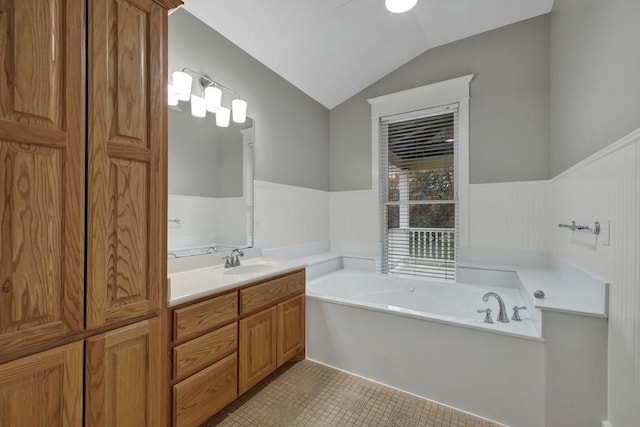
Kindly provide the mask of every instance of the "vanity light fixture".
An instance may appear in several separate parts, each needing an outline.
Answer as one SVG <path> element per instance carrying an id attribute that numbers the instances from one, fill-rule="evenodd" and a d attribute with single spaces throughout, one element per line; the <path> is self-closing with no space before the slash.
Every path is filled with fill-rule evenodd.
<path id="1" fill-rule="evenodd" d="M 406 12 L 410 10 L 417 4 L 417 0 L 385 0 L 385 5 L 388 11 L 395 13 L 402 13 Z"/>
<path id="2" fill-rule="evenodd" d="M 239 98 L 235 98 L 237 99 L 232 100 L 232 105 L 233 121 L 237 123 L 244 123 L 246 120 L 247 106 L 247 102 Z"/>
<path id="3" fill-rule="evenodd" d="M 173 80 L 173 86 L 174 94 L 177 99 L 181 101 L 186 101 L 190 100 L 192 81 L 192 76 L 184 71 L 177 71 L 172 74 Z"/>
<path id="4" fill-rule="evenodd" d="M 219 110 L 221 106 L 222 96 L 222 91 L 219 87 L 213 86 L 207 86 L 204 90 L 205 94 L 206 106 L 207 111 L 215 113 Z"/>
<path id="5" fill-rule="evenodd" d="M 228 127 L 230 122 L 230 120 L 231 110 L 225 107 L 221 106 L 216 113 L 216 125 L 220 127 Z"/>
<path id="6" fill-rule="evenodd" d="M 216 124 L 221 127 L 228 127 L 230 122 L 231 114 L 233 114 L 233 121 L 237 123 L 245 123 L 247 116 L 247 102 L 240 98 L 239 94 L 233 90 L 215 81 L 209 77 L 188 68 L 183 68 L 183 71 L 177 71 L 172 74 L 174 83 L 169 85 L 169 90 L 168 101 L 169 105 L 177 105 L 179 101 L 191 101 L 191 113 L 196 117 L 206 117 L 206 111 L 216 114 Z M 205 97 L 190 93 L 193 80 L 192 75 L 198 77 L 200 86 Z M 231 103 L 231 109 L 222 106 L 223 89 L 235 96 Z"/>
<path id="7" fill-rule="evenodd" d="M 194 117 L 202 118 L 206 116 L 207 110 L 206 106 L 205 99 L 197 95 L 191 94 L 191 112 Z"/>

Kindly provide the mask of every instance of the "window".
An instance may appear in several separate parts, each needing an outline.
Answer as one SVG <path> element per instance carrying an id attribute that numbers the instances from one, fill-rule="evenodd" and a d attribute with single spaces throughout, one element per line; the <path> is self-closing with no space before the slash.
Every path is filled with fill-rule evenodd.
<path id="1" fill-rule="evenodd" d="M 387 274 L 420 276 L 455 280 L 455 269 L 458 235 L 457 149 L 458 125 L 458 103 L 410 113 L 380 117 L 380 170 L 382 245 L 381 272 Z"/>
<path id="2" fill-rule="evenodd" d="M 376 270 L 383 273 L 442 277 L 453 279 L 455 275 L 455 248 L 465 248 L 469 246 L 469 118 L 470 84 L 474 76 L 472 74 L 367 99 L 371 107 L 372 196 L 379 200 L 379 215 L 374 215 L 371 220 L 379 231 Z M 383 152 L 383 122 L 390 126 L 397 122 L 433 118 L 448 113 L 454 115 L 454 143 L 453 147 L 454 187 L 454 207 L 449 206 L 451 199 L 419 197 L 410 191 L 410 169 L 397 168 L 397 177 L 391 177 L 399 183 L 391 190 L 397 192 L 397 201 L 388 199 L 389 175 L 389 162 L 388 151 Z M 436 267 L 427 268 L 421 246 L 426 240 L 420 235 L 414 236 L 413 244 L 409 238 L 409 230 L 412 224 L 431 226 L 437 217 L 428 214 L 434 209 L 454 211 L 454 237 L 453 267 L 451 262 L 430 263 Z M 401 233 L 400 219 L 404 217 L 407 221 L 402 224 L 407 230 L 403 241 L 404 246 L 398 246 L 397 257 L 406 261 L 405 266 L 414 265 L 401 271 L 401 263 L 393 263 L 389 256 L 396 245 L 390 246 L 388 237 L 389 225 L 393 233 Z M 386 206 L 391 202 L 397 202 L 397 223 L 390 225 Z M 441 226 L 444 214 L 440 212 L 438 228 L 447 228 Z M 433 155 L 424 163 L 437 161 L 438 156 Z M 447 240 L 440 233 L 433 238 Z M 446 106 L 454 107 L 447 112 Z M 419 257 L 409 256 L 417 253 Z M 390 272 L 390 266 L 396 269 Z M 380 160 L 385 155 L 385 161 Z"/>

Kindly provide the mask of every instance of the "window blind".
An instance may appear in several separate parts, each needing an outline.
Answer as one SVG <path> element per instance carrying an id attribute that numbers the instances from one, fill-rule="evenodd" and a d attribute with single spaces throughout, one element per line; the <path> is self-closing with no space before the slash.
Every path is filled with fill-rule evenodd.
<path id="1" fill-rule="evenodd" d="M 455 280 L 455 274 L 458 234 L 458 200 L 456 184 L 458 105 L 454 104 L 443 107 L 381 118 L 380 125 L 380 155 L 382 251 L 381 272 L 390 275 L 431 277 L 441 279 Z"/>

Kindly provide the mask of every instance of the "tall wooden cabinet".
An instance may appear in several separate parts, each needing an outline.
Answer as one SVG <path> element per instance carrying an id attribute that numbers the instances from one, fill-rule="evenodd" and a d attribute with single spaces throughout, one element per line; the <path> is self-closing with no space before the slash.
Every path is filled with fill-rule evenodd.
<path id="1" fill-rule="evenodd" d="M 30 348 L 51 344 L 67 336 L 81 332 L 84 327 L 84 249 L 85 140 L 84 131 L 85 111 L 84 28 L 84 0 L 49 1 L 25 0 L 0 0 L 0 204 L 0 335 L 0 357 Z"/>
<path id="2" fill-rule="evenodd" d="M 89 2 L 89 51 L 88 60 L 89 80 L 88 171 L 89 183 L 87 201 L 87 329 L 93 329 L 158 311 L 160 304 L 159 283 L 166 283 L 166 274 L 162 260 L 166 258 L 166 229 L 165 187 L 166 125 L 166 71 L 163 65 L 166 55 L 163 45 L 167 11 L 152 0 L 94 0 Z"/>
<path id="3" fill-rule="evenodd" d="M 163 402 L 167 363 L 165 355 L 166 247 L 166 55 L 167 10 L 183 3 L 178 0 L 0 0 L 0 237 L 0 426 L 67 425 L 85 425 L 154 426 L 167 422 Z"/>

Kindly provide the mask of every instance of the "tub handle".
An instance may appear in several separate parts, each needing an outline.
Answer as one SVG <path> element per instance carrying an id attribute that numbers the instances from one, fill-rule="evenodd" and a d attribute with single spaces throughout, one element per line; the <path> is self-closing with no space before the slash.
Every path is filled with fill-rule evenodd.
<path id="1" fill-rule="evenodd" d="M 511 319 L 515 321 L 520 321 L 522 320 L 519 314 L 519 311 L 522 310 L 526 310 L 527 308 L 526 306 L 522 306 L 518 307 L 519 306 L 514 306 L 513 309 L 514 311 Z"/>
<path id="2" fill-rule="evenodd" d="M 478 313 L 486 313 L 485 315 L 484 322 L 487 323 L 492 324 L 494 323 L 492 318 L 491 315 L 492 310 L 489 308 L 484 309 L 486 310 L 477 310 Z"/>

